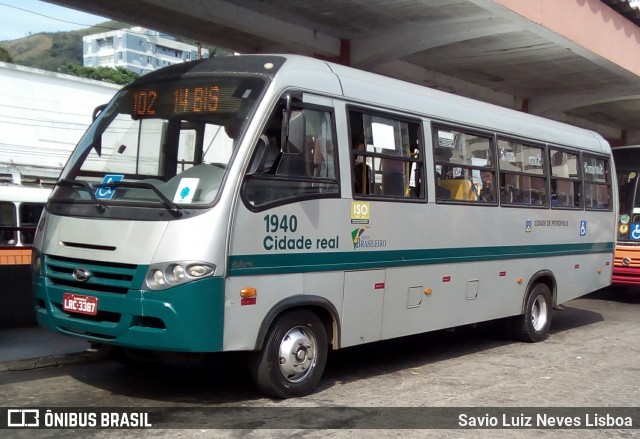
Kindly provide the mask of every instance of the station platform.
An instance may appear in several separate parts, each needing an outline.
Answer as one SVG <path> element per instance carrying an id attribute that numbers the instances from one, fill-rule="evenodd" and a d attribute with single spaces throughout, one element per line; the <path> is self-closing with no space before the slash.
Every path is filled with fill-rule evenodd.
<path id="1" fill-rule="evenodd" d="M 93 348 L 89 342 L 53 332 L 37 326 L 15 328 L 0 328 L 0 373 L 9 371 L 26 370 L 94 360 L 102 357 L 106 354 L 98 349 Z"/>

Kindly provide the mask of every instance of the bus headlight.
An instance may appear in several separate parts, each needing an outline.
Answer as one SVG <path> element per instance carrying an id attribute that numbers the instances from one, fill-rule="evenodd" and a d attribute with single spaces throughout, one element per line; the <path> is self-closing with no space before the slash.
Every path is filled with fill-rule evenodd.
<path id="1" fill-rule="evenodd" d="M 215 265 L 201 262 L 191 261 L 181 261 L 179 262 L 171 262 L 160 264 L 154 264 L 150 266 L 145 279 L 146 288 L 152 290 L 161 290 L 203 278 L 212 275 L 215 271 Z"/>
<path id="2" fill-rule="evenodd" d="M 152 270 L 152 274 L 151 285 L 157 286 L 155 287 L 160 288 L 166 284 L 165 280 L 164 275 L 161 270 Z"/>
<path id="3" fill-rule="evenodd" d="M 190 276 L 195 277 L 201 277 L 207 274 L 207 267 L 203 265 L 197 264 L 193 264 L 188 267 L 188 272 Z"/>
<path id="4" fill-rule="evenodd" d="M 185 278 L 185 270 L 183 266 L 181 265 L 175 265 L 172 270 L 172 276 L 175 281 L 178 282 Z"/>

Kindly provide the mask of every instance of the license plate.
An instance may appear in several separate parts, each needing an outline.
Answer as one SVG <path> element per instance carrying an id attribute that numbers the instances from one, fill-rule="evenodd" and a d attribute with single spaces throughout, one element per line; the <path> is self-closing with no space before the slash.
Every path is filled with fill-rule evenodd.
<path id="1" fill-rule="evenodd" d="M 90 315 L 96 315 L 98 310 L 97 304 L 98 300 L 96 297 L 90 296 L 67 293 L 64 293 L 63 300 L 63 310 L 69 312 L 85 314 Z"/>

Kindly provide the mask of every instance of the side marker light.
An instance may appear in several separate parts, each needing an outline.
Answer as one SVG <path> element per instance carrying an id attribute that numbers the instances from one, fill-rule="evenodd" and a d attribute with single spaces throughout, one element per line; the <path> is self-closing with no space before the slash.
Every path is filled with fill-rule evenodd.
<path id="1" fill-rule="evenodd" d="M 248 287 L 250 288 L 244 288 L 240 290 L 240 294 L 241 298 L 246 299 L 256 297 L 257 292 L 258 291 L 254 288 Z"/>

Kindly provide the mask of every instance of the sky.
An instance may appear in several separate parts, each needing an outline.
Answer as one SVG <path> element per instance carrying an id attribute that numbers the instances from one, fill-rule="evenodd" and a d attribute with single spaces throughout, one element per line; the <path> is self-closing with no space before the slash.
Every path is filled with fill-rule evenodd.
<path id="1" fill-rule="evenodd" d="M 110 19 L 89 14 L 37 0 L 0 0 L 0 41 L 17 39 L 27 36 L 31 33 L 79 30 Z"/>

